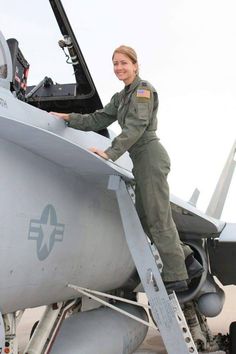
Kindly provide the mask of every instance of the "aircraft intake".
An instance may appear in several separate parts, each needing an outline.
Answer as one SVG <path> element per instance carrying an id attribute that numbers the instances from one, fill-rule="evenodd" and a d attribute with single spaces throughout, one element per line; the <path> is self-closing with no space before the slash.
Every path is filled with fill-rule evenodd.
<path id="1" fill-rule="evenodd" d="M 131 354 L 138 348 L 143 341 L 147 333 L 148 327 L 130 318 L 111 309 L 102 307 L 94 310 L 78 313 L 70 317 L 64 321 L 50 353 L 55 354 L 63 353 L 72 354 Z M 147 315 L 144 309 L 132 305 L 124 304 L 119 304 L 116 306 L 144 320 L 147 320 Z"/>

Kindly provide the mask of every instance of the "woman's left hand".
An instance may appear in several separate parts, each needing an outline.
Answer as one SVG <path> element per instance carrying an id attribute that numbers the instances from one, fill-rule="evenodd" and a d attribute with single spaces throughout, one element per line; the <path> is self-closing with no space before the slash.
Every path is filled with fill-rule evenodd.
<path id="1" fill-rule="evenodd" d="M 88 149 L 89 151 L 94 153 L 107 160 L 109 159 L 108 155 L 102 150 L 99 149 L 95 147 L 92 147 Z"/>

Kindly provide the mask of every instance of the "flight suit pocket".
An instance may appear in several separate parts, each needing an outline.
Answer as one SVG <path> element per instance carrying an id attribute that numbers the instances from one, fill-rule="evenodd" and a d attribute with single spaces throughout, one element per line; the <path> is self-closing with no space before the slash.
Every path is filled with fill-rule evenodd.
<path id="1" fill-rule="evenodd" d="M 149 104 L 147 101 L 146 103 L 142 102 L 143 103 L 139 103 L 137 104 L 138 118 L 139 118 L 143 120 L 148 120 L 149 118 Z"/>

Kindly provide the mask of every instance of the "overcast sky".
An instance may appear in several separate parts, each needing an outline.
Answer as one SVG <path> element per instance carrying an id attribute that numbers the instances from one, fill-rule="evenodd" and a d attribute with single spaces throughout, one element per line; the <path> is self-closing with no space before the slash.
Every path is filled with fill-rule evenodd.
<path id="1" fill-rule="evenodd" d="M 204 211 L 208 204 L 227 156 L 236 138 L 236 23 L 235 19 L 236 7 L 236 0 L 122 0 L 118 2 L 113 0 L 62 0 L 64 6 L 102 101 L 105 105 L 114 93 L 121 90 L 124 85 L 114 76 L 111 60 L 112 51 L 121 44 L 129 45 L 135 48 L 138 54 L 140 67 L 140 76 L 154 84 L 159 94 L 160 104 L 158 116 L 159 122 L 158 135 L 170 154 L 172 165 L 172 169 L 169 179 L 171 192 L 181 198 L 188 200 L 196 186 L 200 189 L 199 208 Z M 72 68 L 66 64 L 64 55 L 57 43 L 61 36 L 48 0 L 33 1 L 29 0 L 19 1 L 4 1 L 0 15 L 1 30 L 6 38 L 14 37 L 19 41 L 21 50 L 30 64 L 29 84 L 36 84 L 46 76 L 50 76 L 55 82 L 64 83 L 74 82 Z M 236 176 L 234 176 L 222 217 L 226 221 L 236 222 Z"/>

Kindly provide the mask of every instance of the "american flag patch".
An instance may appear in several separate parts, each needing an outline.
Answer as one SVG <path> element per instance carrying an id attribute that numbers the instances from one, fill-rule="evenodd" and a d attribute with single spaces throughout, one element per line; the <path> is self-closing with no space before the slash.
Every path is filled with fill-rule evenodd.
<path id="1" fill-rule="evenodd" d="M 149 100 L 150 96 L 150 90 L 144 89 L 138 89 L 137 91 L 137 95 L 135 96 L 142 98 L 148 98 Z"/>

